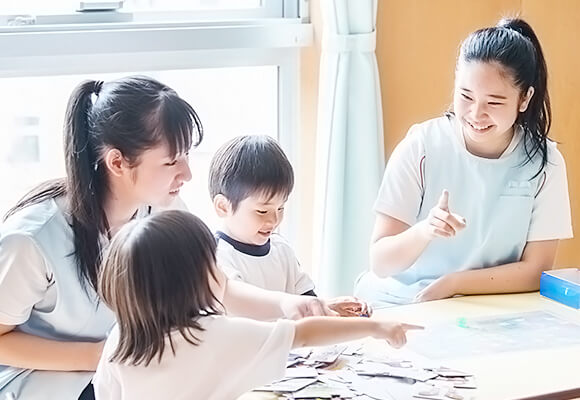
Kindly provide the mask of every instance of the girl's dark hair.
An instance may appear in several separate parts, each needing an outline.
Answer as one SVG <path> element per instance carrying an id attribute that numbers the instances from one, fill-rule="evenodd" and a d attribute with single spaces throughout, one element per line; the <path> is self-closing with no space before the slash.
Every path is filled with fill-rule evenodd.
<path id="1" fill-rule="evenodd" d="M 291 192 L 294 185 L 294 176 L 293 169 L 288 159 L 279 145 L 272 137 L 264 135 L 249 135 L 234 138 L 218 149 L 210 164 L 208 187 L 212 199 L 218 194 L 224 195 L 231 204 L 234 211 L 245 198 L 257 193 L 262 193 L 269 198 L 279 194 L 287 197 Z"/>
<path id="2" fill-rule="evenodd" d="M 103 300 L 116 314 L 120 337 L 118 345 L 110 361 L 147 366 L 155 356 L 160 360 L 164 352 L 167 338 L 174 355 L 175 350 L 171 333 L 177 330 L 187 342 L 196 345 L 201 341 L 195 336 L 194 331 L 204 331 L 198 319 L 204 316 L 221 314 L 224 308 L 211 290 L 210 279 L 216 280 L 216 241 L 209 229 L 199 218 L 185 211 L 172 210 L 163 212 L 128 223 L 115 236 L 105 253 L 100 273 L 98 290 Z"/>
<path id="3" fill-rule="evenodd" d="M 96 288 L 101 255 L 100 235 L 109 235 L 109 226 L 103 207 L 108 191 L 107 175 L 103 163 L 103 157 L 108 149 L 117 148 L 129 162 L 135 166 L 139 164 L 141 154 L 145 151 L 166 142 L 173 156 L 189 151 L 190 147 L 201 142 L 203 135 L 202 125 L 194 109 L 172 89 L 154 79 L 144 76 L 131 76 L 108 82 L 96 81 L 85 81 L 76 87 L 70 97 L 67 108 L 64 127 L 64 141 L 66 178 L 48 182 L 37 187 L 27 194 L 6 214 L 5 219 L 26 206 L 66 194 L 74 233 L 74 246 L 79 276 L 83 285 L 89 284 Z"/>
<path id="4" fill-rule="evenodd" d="M 502 19 L 496 27 L 482 29 L 474 32 L 462 43 L 459 59 L 465 61 L 496 62 L 506 69 L 511 76 L 516 86 L 520 88 L 522 95 L 525 95 L 530 87 L 534 87 L 534 94 L 526 110 L 519 114 L 516 123 L 521 126 L 524 132 L 524 146 L 529 163 L 539 153 L 541 157 L 541 166 L 536 176 L 541 172 L 547 163 L 547 141 L 551 123 L 551 109 L 547 83 L 547 68 L 542 49 L 538 39 L 530 25 L 521 19 Z"/>

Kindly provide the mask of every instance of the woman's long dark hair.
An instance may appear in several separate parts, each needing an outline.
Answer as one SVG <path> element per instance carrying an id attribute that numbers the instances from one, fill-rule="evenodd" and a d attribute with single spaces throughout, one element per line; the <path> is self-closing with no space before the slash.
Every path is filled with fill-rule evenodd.
<path id="1" fill-rule="evenodd" d="M 66 178 L 47 182 L 38 186 L 26 195 L 6 214 L 5 219 L 23 208 L 48 199 L 66 195 L 68 202 L 74 236 L 74 246 L 79 276 L 84 286 L 88 282 L 93 288 L 97 288 L 97 277 L 101 259 L 100 235 L 109 235 L 109 226 L 103 207 L 104 201 L 109 192 L 107 177 L 102 158 L 107 150 L 113 148 L 118 149 L 131 164 L 137 166 L 141 153 L 162 143 L 168 143 L 172 155 L 187 152 L 192 145 L 199 145 L 203 136 L 202 124 L 193 108 L 172 89 L 154 79 L 144 76 L 132 76 L 105 83 L 101 81 L 85 81 L 76 87 L 70 97 L 67 108 L 64 127 L 64 141 Z"/>
<path id="2" fill-rule="evenodd" d="M 99 278 L 99 293 L 106 304 L 115 312 L 119 329 L 119 341 L 110 361 L 146 366 L 156 357 L 161 360 L 168 339 L 171 350 L 175 354 L 172 332 L 178 331 L 188 343 L 196 345 L 200 342 L 195 331 L 204 331 L 198 320 L 201 317 L 223 313 L 223 307 L 211 289 L 210 280 L 216 281 L 216 241 L 209 229 L 199 218 L 185 211 L 172 210 L 158 213 L 142 219 L 129 222 L 115 236 L 105 254 Z"/>
<path id="3" fill-rule="evenodd" d="M 516 123 L 521 126 L 524 132 L 524 146 L 528 161 L 532 161 L 539 153 L 541 157 L 541 167 L 535 176 L 539 175 L 548 162 L 547 140 L 551 124 L 551 111 L 550 100 L 547 85 L 547 67 L 541 46 L 537 37 L 530 25 L 521 19 L 505 19 L 500 21 L 496 27 L 482 29 L 474 32 L 462 43 L 459 59 L 463 61 L 497 62 L 509 72 L 516 86 L 520 88 L 522 96 L 526 94 L 530 87 L 534 87 L 534 94 L 526 110 L 519 114 Z"/>

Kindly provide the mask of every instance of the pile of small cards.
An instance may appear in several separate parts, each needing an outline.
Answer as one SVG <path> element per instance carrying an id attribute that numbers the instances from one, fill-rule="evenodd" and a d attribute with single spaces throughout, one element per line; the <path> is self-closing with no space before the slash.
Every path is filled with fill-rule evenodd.
<path id="1" fill-rule="evenodd" d="M 377 358 L 363 357 L 361 344 L 338 345 L 321 348 L 295 350 L 290 354 L 287 364 L 286 377 L 270 384 L 254 390 L 278 393 L 288 399 L 341 399 L 364 400 L 386 400 L 416 398 L 435 400 L 466 400 L 475 395 L 476 386 L 474 377 L 468 373 L 439 366 L 418 364 L 411 361 L 385 357 Z"/>

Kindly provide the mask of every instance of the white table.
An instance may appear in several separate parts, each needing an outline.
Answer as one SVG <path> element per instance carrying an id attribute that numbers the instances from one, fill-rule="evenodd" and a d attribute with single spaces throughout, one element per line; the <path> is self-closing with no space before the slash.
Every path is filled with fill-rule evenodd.
<path id="1" fill-rule="evenodd" d="M 467 358 L 455 357 L 440 363 L 473 373 L 477 380 L 477 399 L 486 400 L 519 399 L 568 399 L 580 397 L 580 344 L 563 348 L 536 349 L 523 352 L 507 352 Z M 451 321 L 460 317 L 473 318 L 531 311 L 549 311 L 565 318 L 580 322 L 580 310 L 573 309 L 540 296 L 538 292 L 522 294 L 475 296 L 470 296 L 376 310 L 374 316 L 428 326 L 443 321 Z M 267 393 L 247 393 L 239 400 L 264 400 L 277 399 L 274 395 Z M 411 333 L 408 340 L 414 340 Z"/>

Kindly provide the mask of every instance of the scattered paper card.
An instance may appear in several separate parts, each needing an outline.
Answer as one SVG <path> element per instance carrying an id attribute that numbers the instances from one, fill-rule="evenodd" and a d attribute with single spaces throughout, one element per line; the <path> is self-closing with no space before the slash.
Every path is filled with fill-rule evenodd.
<path id="1" fill-rule="evenodd" d="M 279 393 L 290 392 L 295 392 L 308 386 L 316 382 L 318 380 L 314 378 L 298 378 L 296 379 L 289 379 L 275 382 L 271 384 L 267 385 L 254 389 L 254 391 L 281 392 Z"/>
<path id="2" fill-rule="evenodd" d="M 314 378 L 318 377 L 318 373 L 316 369 L 314 368 L 302 366 L 301 367 L 289 368 L 286 369 L 285 378 Z"/>
<path id="3" fill-rule="evenodd" d="M 409 368 L 402 368 L 392 367 L 386 364 L 371 362 L 362 362 L 356 366 L 355 371 L 358 375 L 377 376 L 384 376 L 404 378 L 409 378 L 414 380 L 423 382 L 438 376 L 438 374 L 434 372 L 421 369 Z"/>
<path id="4" fill-rule="evenodd" d="M 334 346 L 329 346 L 313 350 L 308 359 L 313 362 L 319 362 L 329 364 L 333 364 L 347 347 L 346 345 L 332 345 Z"/>
<path id="5" fill-rule="evenodd" d="M 293 393 L 293 399 L 333 399 L 335 398 L 340 399 L 350 399 L 355 396 L 351 391 L 347 389 L 334 387 L 330 387 L 325 385 L 311 385 L 297 392 Z"/>

